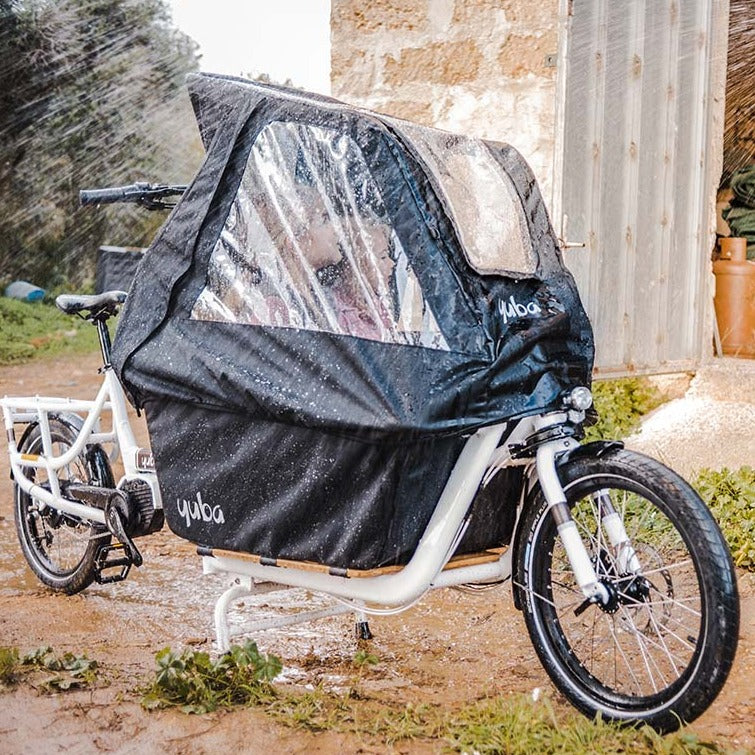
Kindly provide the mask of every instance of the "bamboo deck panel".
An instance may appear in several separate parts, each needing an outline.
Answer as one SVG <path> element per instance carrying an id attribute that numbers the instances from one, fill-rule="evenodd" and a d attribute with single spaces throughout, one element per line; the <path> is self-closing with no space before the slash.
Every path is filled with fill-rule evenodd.
<path id="1" fill-rule="evenodd" d="M 351 569 L 345 569 L 308 561 L 297 561 L 286 559 L 272 559 L 261 557 L 257 555 L 211 548 L 209 552 L 203 549 L 202 554 L 214 557 L 235 559 L 268 566 L 290 568 L 352 578 L 367 578 L 397 573 L 405 567 L 400 565 L 383 567 L 365 570 Z M 452 569 L 483 564 L 497 561 L 506 551 L 507 547 L 488 549 L 477 553 L 460 555 L 452 557 L 444 567 L 444 571 Z"/>

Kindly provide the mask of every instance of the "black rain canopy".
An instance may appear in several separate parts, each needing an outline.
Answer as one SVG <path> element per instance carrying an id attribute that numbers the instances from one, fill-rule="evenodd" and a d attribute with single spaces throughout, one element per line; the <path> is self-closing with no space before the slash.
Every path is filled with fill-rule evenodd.
<path id="1" fill-rule="evenodd" d="M 364 568 L 403 561 L 410 555 L 465 439 L 475 428 L 559 406 L 562 394 L 576 385 L 589 385 L 593 354 L 592 333 L 571 275 L 564 267 L 539 189 L 526 163 L 511 146 L 419 126 L 299 91 L 212 75 L 190 77 L 190 94 L 207 154 L 203 166 L 148 251 L 130 293 L 114 345 L 114 364 L 136 404 L 145 405 L 169 522 L 178 533 L 207 545 Z"/>

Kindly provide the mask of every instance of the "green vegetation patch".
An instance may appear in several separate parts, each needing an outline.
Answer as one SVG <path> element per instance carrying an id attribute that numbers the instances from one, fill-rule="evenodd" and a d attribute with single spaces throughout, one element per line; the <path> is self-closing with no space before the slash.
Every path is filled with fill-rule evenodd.
<path id="1" fill-rule="evenodd" d="M 701 470 L 693 484 L 710 508 L 720 527 L 731 549 L 734 561 L 737 566 L 755 572 L 755 469 L 747 465 L 734 471 L 724 468 L 718 471 L 707 469 Z"/>
<path id="2" fill-rule="evenodd" d="M 461 752 L 524 754 L 536 752 L 551 753 L 649 753 L 671 755 L 726 752 L 713 742 L 703 742 L 690 731 L 661 736 L 649 727 L 622 727 L 599 719 L 591 720 L 578 714 L 557 715 L 547 699 L 534 704 L 530 697 L 517 695 L 506 698 L 485 699 L 466 706 L 456 714 L 443 714 L 441 718 L 441 730 L 451 749 Z"/>
<path id="3" fill-rule="evenodd" d="M 388 745 L 414 740 L 434 741 L 449 751 L 469 753 L 500 753 L 528 755 L 534 752 L 593 753 L 680 754 L 724 753 L 727 749 L 713 742 L 703 742 L 693 732 L 685 731 L 663 737 L 647 726 L 635 728 L 619 726 L 600 719 L 592 720 L 577 713 L 557 713 L 546 697 L 535 702 L 530 696 L 519 694 L 483 698 L 454 709 L 438 705 L 392 704 L 364 697 L 352 690 L 349 696 L 341 696 L 318 689 L 301 694 L 281 694 L 265 707 L 266 712 L 283 725 L 313 731 L 332 731 L 369 739 Z"/>
<path id="4" fill-rule="evenodd" d="M 78 655 L 68 652 L 57 656 L 49 646 L 44 646 L 21 656 L 16 647 L 0 647 L 0 688 L 9 688 L 30 676 L 34 687 L 46 692 L 56 692 L 90 687 L 98 678 L 98 665 L 96 661 L 88 658 L 84 655 Z"/>
<path id="5" fill-rule="evenodd" d="M 363 650 L 354 657 L 353 665 L 357 673 L 348 694 L 338 694 L 319 688 L 304 692 L 290 692 L 274 687 L 271 682 L 281 669 L 280 661 L 273 656 L 261 654 L 254 643 L 248 642 L 214 661 L 204 652 L 186 650 L 179 655 L 167 648 L 158 653 L 155 679 L 145 691 L 142 703 L 146 709 L 177 707 L 188 713 L 202 713 L 235 706 L 254 706 L 285 726 L 315 732 L 329 731 L 353 735 L 386 745 L 413 740 L 431 741 L 450 751 L 487 753 L 582 752 L 657 754 L 672 755 L 727 752 L 716 743 L 702 742 L 693 733 L 683 732 L 663 737 L 647 727 L 622 727 L 599 720 L 590 720 L 576 713 L 556 714 L 549 700 L 520 695 L 486 697 L 459 707 L 391 702 L 371 698 L 359 689 L 359 683 L 371 667 L 379 664 L 379 658 Z"/>
<path id="6" fill-rule="evenodd" d="M 34 358 L 65 353 L 84 353 L 96 351 L 98 344 L 96 327 L 80 318 L 64 314 L 53 305 L 39 302 L 31 303 L 0 297 L 0 364 L 10 364 L 24 362 Z"/>
<path id="7" fill-rule="evenodd" d="M 585 442 L 601 439 L 620 439 L 630 434 L 639 426 L 642 416 L 656 408 L 667 399 L 647 378 L 621 378 L 621 379 L 598 381 L 593 384 L 592 389 L 595 409 L 600 417 L 595 425 L 586 428 Z"/>
<path id="8" fill-rule="evenodd" d="M 255 643 L 249 641 L 242 646 L 235 646 L 226 654 L 213 661 L 206 652 L 187 650 L 178 655 L 167 647 L 156 654 L 157 668 L 154 682 L 143 692 L 142 705 L 148 709 L 178 707 L 186 713 L 206 713 L 221 708 L 270 702 L 275 696 L 270 681 L 281 672 L 281 664 L 278 658 L 260 653 Z"/>

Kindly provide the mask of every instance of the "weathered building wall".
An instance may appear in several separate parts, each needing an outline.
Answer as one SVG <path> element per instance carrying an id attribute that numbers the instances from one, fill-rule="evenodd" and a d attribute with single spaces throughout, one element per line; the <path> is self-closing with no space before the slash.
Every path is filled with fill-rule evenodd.
<path id="1" fill-rule="evenodd" d="M 428 125 L 508 142 L 521 151 L 533 168 L 549 202 L 555 139 L 556 77 L 555 61 L 558 45 L 558 0 L 423 0 L 331 0 L 331 76 L 333 97 Z"/>

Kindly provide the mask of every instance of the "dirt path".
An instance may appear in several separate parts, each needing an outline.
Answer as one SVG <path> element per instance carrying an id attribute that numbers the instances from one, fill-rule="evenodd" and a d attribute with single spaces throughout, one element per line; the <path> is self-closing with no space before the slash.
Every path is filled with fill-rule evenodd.
<path id="1" fill-rule="evenodd" d="M 384 752 L 386 747 L 335 734 L 309 734 L 280 727 L 258 712 L 248 710 L 190 717 L 176 712 L 147 713 L 139 707 L 136 688 L 152 674 L 155 652 L 165 646 L 180 648 L 189 644 L 211 649 L 213 602 L 225 585 L 217 578 L 204 576 L 193 547 L 166 531 L 140 541 L 146 563 L 122 584 L 92 587 L 75 597 L 53 595 L 34 580 L 22 559 L 14 531 L 7 463 L 4 453 L 0 458 L 0 644 L 17 646 L 24 652 L 47 644 L 59 651 L 84 652 L 101 663 L 110 685 L 87 692 L 41 695 L 25 684 L 0 695 L 0 750 L 5 753 L 92 752 L 147 752 L 190 753 L 240 750 L 244 752 Z M 539 664 L 506 586 L 478 596 L 449 590 L 437 592 L 403 615 L 372 620 L 375 653 L 382 662 L 367 673 L 361 686 L 372 696 L 391 701 L 455 704 L 476 699 L 482 692 L 531 692 L 536 686 L 549 691 L 558 706 L 562 704 Z M 354 672 L 350 662 L 357 649 L 350 617 L 341 616 L 294 628 L 272 631 L 256 638 L 262 649 L 279 655 L 284 661 L 284 678 L 292 682 L 347 686 Z M 738 748 L 753 748 L 755 645 L 755 579 L 740 573 L 743 615 L 740 650 L 732 676 L 714 706 L 691 728 L 702 737 L 717 737 Z M 0 369 L 0 394 L 49 394 L 95 395 L 97 358 L 79 357 Z M 257 617 L 273 613 L 279 596 L 286 611 L 306 598 L 300 591 L 256 599 Z M 436 751 L 436 747 L 412 744 L 400 747 L 401 752 Z M 146 442 L 146 429 L 138 419 L 139 436 Z"/>

